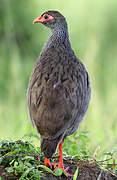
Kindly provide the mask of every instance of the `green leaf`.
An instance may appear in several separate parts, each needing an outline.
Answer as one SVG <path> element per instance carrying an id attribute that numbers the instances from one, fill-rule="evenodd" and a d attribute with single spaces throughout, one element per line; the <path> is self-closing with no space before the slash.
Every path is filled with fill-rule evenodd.
<path id="1" fill-rule="evenodd" d="M 2 142 L 0 142 L 0 148 L 2 148 Z"/>
<path id="2" fill-rule="evenodd" d="M 22 158 L 22 160 L 27 160 L 25 159 L 34 160 L 34 157 L 30 156 L 24 156 L 26 157 Z"/>
<path id="3" fill-rule="evenodd" d="M 61 176 L 63 174 L 67 177 L 69 176 L 60 168 L 59 168 L 54 172 L 50 169 L 47 167 L 43 165 L 39 165 L 38 167 L 45 169 L 47 171 L 52 174 L 56 176 Z"/>
<path id="4" fill-rule="evenodd" d="M 14 163 L 15 159 L 14 159 L 8 164 L 12 165 Z"/>
<path id="5" fill-rule="evenodd" d="M 4 180 L 1 176 L 0 179 L 0 180 Z"/>
<path id="6" fill-rule="evenodd" d="M 50 169 L 47 167 L 43 165 L 40 165 L 37 167 L 41 168 L 45 169 L 45 170 L 54 175 L 54 172 Z"/>
<path id="7" fill-rule="evenodd" d="M 101 171 L 97 179 L 97 180 L 101 180 L 102 171 Z"/>
<path id="8" fill-rule="evenodd" d="M 4 168 L 6 169 L 8 173 L 10 173 L 14 172 L 14 169 L 11 167 L 7 167 L 9 168 Z"/>
<path id="9" fill-rule="evenodd" d="M 110 152 L 104 152 L 104 155 L 108 155 L 112 156 L 112 153 Z"/>
<path id="10" fill-rule="evenodd" d="M 67 173 L 66 173 L 60 168 L 59 168 L 54 172 L 50 169 L 47 167 L 43 165 L 39 165 L 38 167 L 45 169 L 47 171 L 52 174 L 56 176 L 61 176 L 63 174 L 67 177 L 68 177 Z"/>
<path id="11" fill-rule="evenodd" d="M 23 173 L 19 180 L 24 180 L 25 176 L 26 178 L 29 173 L 31 171 L 35 168 L 33 167 L 31 168 L 29 168 L 25 171 Z"/>
<path id="12" fill-rule="evenodd" d="M 78 166 L 74 174 L 73 179 L 73 180 L 77 180 L 78 172 L 79 171 Z"/>
<path id="13" fill-rule="evenodd" d="M 116 168 L 115 173 L 117 176 L 117 170 Z"/>
<path id="14" fill-rule="evenodd" d="M 56 171 L 54 173 L 55 176 L 61 176 L 63 174 L 63 170 L 60 168 L 56 169 Z"/>
<path id="15" fill-rule="evenodd" d="M 0 157 L 0 165 L 2 163 L 3 157 Z"/>
<path id="16" fill-rule="evenodd" d="M 15 169 L 18 165 L 18 162 L 16 160 L 14 163 L 14 164 Z"/>
<path id="17" fill-rule="evenodd" d="M 12 151 L 11 151 L 5 154 L 5 156 L 10 156 L 14 154 L 17 154 L 18 151 L 16 150 Z"/>
<path id="18" fill-rule="evenodd" d="M 89 142 L 89 139 L 86 135 L 80 134 L 78 138 L 80 138 L 78 139 L 84 142 Z"/>

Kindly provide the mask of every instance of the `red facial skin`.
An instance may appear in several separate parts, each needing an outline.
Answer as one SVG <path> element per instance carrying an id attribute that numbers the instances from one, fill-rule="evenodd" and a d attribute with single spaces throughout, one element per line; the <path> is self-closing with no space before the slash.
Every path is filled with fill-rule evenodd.
<path id="1" fill-rule="evenodd" d="M 48 14 L 44 14 L 44 15 L 37 18 L 32 22 L 35 23 L 39 23 L 37 22 L 42 23 L 46 21 L 53 20 L 54 18 L 54 17 Z"/>

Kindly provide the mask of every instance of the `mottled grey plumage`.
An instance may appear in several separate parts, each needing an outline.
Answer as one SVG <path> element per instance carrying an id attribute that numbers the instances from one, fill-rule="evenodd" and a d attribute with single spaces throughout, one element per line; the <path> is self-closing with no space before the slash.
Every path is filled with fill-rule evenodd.
<path id="1" fill-rule="evenodd" d="M 42 51 L 36 64 L 31 75 L 30 79 L 27 93 L 28 107 L 30 116 L 32 123 L 36 126 L 41 138 L 41 148 L 47 158 L 51 158 L 55 151 L 58 144 L 63 137 L 63 139 L 67 136 L 74 133 L 77 129 L 79 124 L 84 117 L 87 110 L 91 95 L 90 82 L 88 74 L 84 66 L 78 58 L 75 55 L 71 47 L 69 39 L 66 20 L 59 12 L 55 11 L 49 11 L 45 13 L 52 15 L 55 18 L 54 21 L 46 22 L 42 23 L 49 27 L 52 31 L 52 36 L 48 40 Z"/>

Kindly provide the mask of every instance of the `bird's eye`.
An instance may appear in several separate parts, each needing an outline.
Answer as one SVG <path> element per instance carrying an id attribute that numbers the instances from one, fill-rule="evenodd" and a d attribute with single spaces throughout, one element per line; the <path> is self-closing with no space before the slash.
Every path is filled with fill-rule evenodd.
<path id="1" fill-rule="evenodd" d="M 46 19 L 48 19 L 48 16 L 46 15 L 43 17 Z"/>

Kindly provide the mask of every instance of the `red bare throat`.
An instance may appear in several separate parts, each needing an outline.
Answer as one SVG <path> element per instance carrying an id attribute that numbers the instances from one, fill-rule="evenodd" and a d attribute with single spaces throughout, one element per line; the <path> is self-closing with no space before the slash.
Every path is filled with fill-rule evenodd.
<path id="1" fill-rule="evenodd" d="M 45 14 L 41 16 L 35 19 L 34 19 L 33 23 L 38 23 L 38 22 L 42 23 L 46 21 L 53 20 L 54 18 L 54 17 L 48 14 Z"/>

